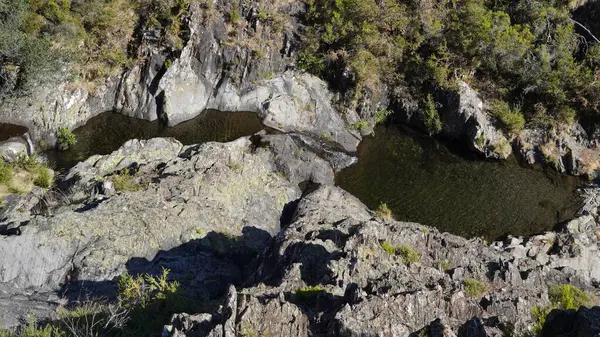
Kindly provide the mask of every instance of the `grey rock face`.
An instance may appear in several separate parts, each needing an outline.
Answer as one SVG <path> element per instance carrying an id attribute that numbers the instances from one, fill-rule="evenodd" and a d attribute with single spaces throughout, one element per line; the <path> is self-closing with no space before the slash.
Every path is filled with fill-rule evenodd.
<path id="1" fill-rule="evenodd" d="M 25 156 L 29 155 L 29 145 L 27 141 L 21 137 L 14 137 L 0 143 L 0 160 L 4 160 L 9 162 L 13 161 L 17 159 L 21 156 Z"/>
<path id="2" fill-rule="evenodd" d="M 561 232 L 526 239 L 516 238 L 486 246 L 478 240 L 467 240 L 416 224 L 379 220 L 354 197 L 336 187 L 324 186 L 301 198 L 291 224 L 275 238 L 253 280 L 255 286 L 238 291 L 238 302 L 255 303 L 265 311 L 272 305 L 273 319 L 255 321 L 252 331 L 266 331 L 270 324 L 289 320 L 281 308 L 284 304 L 301 309 L 302 321 L 307 321 L 310 334 L 330 336 L 406 336 L 413 333 L 440 336 L 499 336 L 526 332 L 532 324 L 531 307 L 548 305 L 547 285 L 569 283 L 594 291 L 597 277 L 589 274 L 590 266 L 581 265 L 579 252 L 567 256 L 555 251 L 549 240 L 560 241 L 559 247 L 583 246 L 598 253 L 597 241 L 585 242 L 595 237 L 589 231 L 587 218 L 578 219 Z M 480 293 L 475 292 L 464 282 L 469 279 L 480 281 L 485 289 Z M 405 247 L 392 254 L 381 247 L 385 241 L 394 247 Z M 298 336 L 308 336 L 290 322 L 281 332 L 293 327 Z M 414 251 L 420 258 L 407 261 L 407 251 Z M 240 335 L 244 326 L 236 324 L 236 332 Z M 308 286 L 319 286 L 311 291 L 301 289 Z M 297 294 L 303 291 L 308 292 L 301 296 Z"/>
<path id="3" fill-rule="evenodd" d="M 0 283 L 16 292 L 22 289 L 56 290 L 75 270 L 79 281 L 98 281 L 109 280 L 125 271 L 126 264 L 134 258 L 151 261 L 159 250 L 168 250 L 193 241 L 211 245 L 218 251 L 226 249 L 210 233 L 221 233 L 225 236 L 244 236 L 259 251 L 261 246 L 252 233 L 252 227 L 273 236 L 279 229 L 280 216 L 284 206 L 300 197 L 300 188 L 278 172 L 273 152 L 265 148 L 252 149 L 250 139 L 243 138 L 227 144 L 211 143 L 181 149 L 180 143 L 169 140 L 130 141 L 113 154 L 94 158 L 74 168 L 69 177 L 90 184 L 96 179 L 110 180 L 113 171 L 120 169 L 122 162 L 135 163 L 138 171 L 133 179 L 142 187 L 138 192 L 119 191 L 110 198 L 101 195 L 84 203 L 78 203 L 53 209 L 51 217 L 38 216 L 30 219 L 20 229 L 20 235 L 3 237 L 0 247 Z M 198 276 L 201 280 L 202 269 L 198 269 Z M 323 171 L 326 178 L 331 169 Z M 215 266 L 209 273 L 220 268 Z"/>
<path id="4" fill-rule="evenodd" d="M 600 151 L 597 144 L 590 141 L 590 137 L 579 123 L 574 123 L 566 127 L 561 127 L 548 131 L 536 129 L 526 129 L 519 135 L 518 140 L 521 154 L 530 164 L 541 163 L 550 165 L 561 172 L 567 172 L 570 174 L 587 176 L 592 179 L 598 176 L 598 169 L 600 166 Z"/>
<path id="5" fill-rule="evenodd" d="M 467 141 L 472 150 L 482 154 L 489 158 L 494 158 L 505 159 L 512 153 L 512 149 L 508 140 L 504 135 L 493 126 L 492 122 L 486 113 L 484 103 L 475 91 L 466 83 L 462 81 L 458 81 L 458 96 L 456 102 L 451 102 L 450 107 L 444 110 L 441 116 L 444 127 L 443 131 L 446 135 L 456 139 L 462 139 Z"/>
<path id="6" fill-rule="evenodd" d="M 277 3 L 269 4 L 288 21 L 282 32 L 258 21 L 259 2 L 252 2 L 243 6 L 243 16 L 252 24 L 241 30 L 233 43 L 228 31 L 234 29 L 226 20 L 229 1 L 215 3 L 214 12 L 207 19 L 205 11 L 199 4 L 192 4 L 187 24 L 190 34 L 179 57 L 166 63 L 166 54 L 149 46 L 143 51 L 147 56 L 143 62 L 91 90 L 75 87 L 65 80 L 63 84 L 37 88 L 32 97 L 36 97 L 35 101 L 26 98 L 4 103 L 1 107 L 0 122 L 8 121 L 29 127 L 36 141 L 43 139 L 52 145 L 55 131 L 61 127 L 74 128 L 83 124 L 90 118 L 106 111 L 114 110 L 129 116 L 151 120 L 161 118 L 170 126 L 196 117 L 207 108 L 225 111 L 251 111 L 259 113 L 269 127 L 288 132 L 293 131 L 330 141 L 346 151 L 355 152 L 361 136 L 349 132 L 340 114 L 332 105 L 332 96 L 325 82 L 308 74 L 285 70 L 294 63 L 297 43 L 294 31 L 297 25 L 294 15 L 302 9 L 300 3 Z M 263 51 L 257 56 L 257 48 Z"/>

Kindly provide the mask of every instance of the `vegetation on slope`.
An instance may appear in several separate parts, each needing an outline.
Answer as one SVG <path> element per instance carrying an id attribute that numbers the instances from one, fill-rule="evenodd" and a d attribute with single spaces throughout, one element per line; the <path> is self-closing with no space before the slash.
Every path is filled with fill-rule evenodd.
<path id="1" fill-rule="evenodd" d="M 108 76 L 118 73 L 126 66 L 138 59 L 139 48 L 147 41 L 138 33 L 142 30 L 153 32 L 156 47 L 171 50 L 180 49 L 183 45 L 182 37 L 186 34 L 181 22 L 189 7 L 188 0 L 42 0 L 0 0 L 0 99 L 25 92 L 45 79 L 68 72 L 71 80 L 80 80 L 91 84 Z"/>
<path id="2" fill-rule="evenodd" d="M 456 91 L 456 79 L 462 79 L 498 102 L 508 114 L 497 116 L 510 133 L 522 128 L 521 113 L 528 122 L 547 127 L 556 122 L 571 122 L 576 111 L 580 116 L 597 116 L 600 102 L 598 75 L 600 60 L 600 46 L 588 32 L 577 34 L 568 1 L 554 0 L 540 1 L 528 0 L 515 2 L 507 1 L 463 0 L 451 1 L 429 0 L 422 1 L 374 0 L 306 0 L 307 11 L 304 19 L 308 25 L 303 35 L 305 46 L 297 61 L 300 67 L 341 84 L 337 87 L 357 106 L 362 98 L 378 94 L 384 88 L 388 88 L 394 101 L 400 108 L 414 112 L 421 106 L 429 107 L 421 116 L 432 134 L 439 131 L 432 98 L 442 99 L 444 93 Z"/>

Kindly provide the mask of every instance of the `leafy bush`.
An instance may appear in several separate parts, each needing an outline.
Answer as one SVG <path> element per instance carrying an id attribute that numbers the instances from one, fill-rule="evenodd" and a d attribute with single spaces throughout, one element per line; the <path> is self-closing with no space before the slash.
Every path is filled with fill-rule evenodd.
<path id="1" fill-rule="evenodd" d="M 34 185 L 44 188 L 49 188 L 53 185 L 54 181 L 54 178 L 51 170 L 47 167 L 43 165 L 38 165 L 33 172 L 34 178 Z"/>
<path id="2" fill-rule="evenodd" d="M 307 0 L 307 11 L 303 18 L 307 27 L 303 32 L 304 47 L 298 59 L 299 67 L 327 79 L 349 99 L 351 106 L 357 106 L 356 100 L 368 99 L 368 91 L 376 92 L 385 86 L 391 89 L 392 98 L 410 113 L 418 112 L 418 102 L 425 102 L 425 108 L 421 112 L 428 130 L 432 134 L 441 127 L 433 112 L 430 95 L 457 90 L 454 79 L 461 78 L 489 97 L 505 97 L 511 105 L 519 101 L 523 112 L 513 109 L 497 117 L 509 132 L 518 132 L 528 117 L 533 119 L 535 106 L 543 102 L 546 108 L 545 113 L 552 119 L 569 122 L 574 114 L 599 116 L 600 112 L 600 82 L 595 80 L 600 62 L 600 46 L 590 46 L 575 30 L 570 11 L 565 2 L 551 1 L 535 3 L 525 1 L 509 2 L 496 2 L 477 0 L 459 0 L 452 6 L 437 4 L 424 8 L 409 3 L 390 0 Z"/>
<path id="3" fill-rule="evenodd" d="M 77 143 L 77 139 L 75 135 L 76 134 L 73 134 L 71 130 L 65 127 L 61 127 L 56 133 L 57 143 L 57 147 L 62 151 L 66 150 Z"/>
<path id="4" fill-rule="evenodd" d="M 468 278 L 464 280 L 463 281 L 463 286 L 466 293 L 473 297 L 479 297 L 483 295 L 487 290 L 487 286 L 482 282 L 478 280 Z"/>
<path id="5" fill-rule="evenodd" d="M 13 170 L 12 166 L 8 164 L 1 159 L 0 160 L 0 184 L 4 184 L 10 182 L 12 179 L 14 173 Z"/>
<path id="6" fill-rule="evenodd" d="M 495 100 L 490 102 L 490 110 L 491 114 L 498 118 L 501 124 L 502 128 L 511 134 L 516 134 L 522 130 L 525 125 L 525 121 L 524 117 L 521 113 L 519 108 L 515 108 L 511 109 L 508 103 L 499 100 Z"/>
<path id="7" fill-rule="evenodd" d="M 562 309 L 574 309 L 576 310 L 583 306 L 591 306 L 592 302 L 589 294 L 582 290 L 574 286 L 567 284 L 563 285 L 553 285 L 549 287 L 549 298 L 551 303 Z"/>
<path id="8" fill-rule="evenodd" d="M 362 132 L 368 128 L 369 124 L 366 120 L 359 120 L 359 121 L 353 124 L 352 127 L 360 132 Z"/>
<path id="9" fill-rule="evenodd" d="M 593 304 L 590 295 L 586 292 L 574 286 L 567 284 L 563 285 L 553 285 L 549 286 L 548 291 L 549 299 L 551 304 L 550 306 L 542 307 L 534 306 L 531 310 L 532 317 L 535 323 L 532 329 L 534 335 L 540 335 L 548 314 L 554 309 L 571 310 L 569 309 L 578 310 L 581 306 L 588 307 Z"/>
<path id="10" fill-rule="evenodd" d="M 431 95 L 427 95 L 425 102 L 424 107 L 421 111 L 421 117 L 426 129 L 430 135 L 434 135 L 438 133 L 442 130 L 442 123 L 439 116 L 437 109 L 436 103 Z"/>
<path id="11" fill-rule="evenodd" d="M 400 247 L 396 247 L 396 252 L 402 259 L 405 264 L 415 263 L 419 262 L 421 258 L 421 254 L 413 249 L 412 247 L 406 246 L 398 246 Z"/>

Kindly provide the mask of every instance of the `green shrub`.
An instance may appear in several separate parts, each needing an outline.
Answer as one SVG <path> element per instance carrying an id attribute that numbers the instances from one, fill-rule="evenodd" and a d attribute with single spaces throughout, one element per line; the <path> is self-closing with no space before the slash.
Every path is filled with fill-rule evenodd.
<path id="1" fill-rule="evenodd" d="M 388 109 L 383 108 L 379 108 L 375 113 L 373 117 L 373 120 L 375 124 L 379 124 L 385 121 L 392 113 L 392 111 Z"/>
<path id="2" fill-rule="evenodd" d="M 241 18 L 239 13 L 237 9 L 233 8 L 235 9 L 230 10 L 228 17 L 230 23 L 234 24 L 238 24 Z"/>
<path id="3" fill-rule="evenodd" d="M 315 286 L 313 286 L 303 287 L 299 289 L 294 293 L 294 297 L 295 301 L 300 302 L 305 302 L 313 300 L 320 296 L 324 294 L 326 294 L 326 289 L 323 287 L 319 285 Z"/>
<path id="4" fill-rule="evenodd" d="M 427 95 L 424 105 L 423 109 L 421 109 L 420 115 L 425 127 L 427 131 L 430 135 L 434 135 L 438 133 L 442 130 L 442 123 L 439 116 L 437 109 L 436 103 L 431 95 Z"/>
<path id="5" fill-rule="evenodd" d="M 553 285 L 549 287 L 549 298 L 551 303 L 562 309 L 573 309 L 577 310 L 582 306 L 592 306 L 592 301 L 588 293 L 574 286 L 567 284 L 564 285 Z"/>
<path id="6" fill-rule="evenodd" d="M 540 334 L 544 325 L 547 316 L 553 309 L 576 310 L 583 306 L 588 307 L 593 305 L 592 299 L 588 293 L 574 286 L 567 284 L 563 285 L 553 285 L 549 286 L 548 291 L 549 299 L 551 304 L 550 306 L 542 307 L 536 306 L 531 309 L 531 314 L 535 323 L 532 329 L 533 332 L 536 336 Z"/>
<path id="7" fill-rule="evenodd" d="M 113 182 L 115 190 L 118 191 L 128 191 L 135 192 L 141 190 L 141 185 L 135 181 L 135 177 L 131 175 L 128 169 L 124 169 L 119 173 L 111 177 L 111 181 Z"/>
<path id="8" fill-rule="evenodd" d="M 389 242 L 386 241 L 382 243 L 381 246 L 384 251 L 391 255 L 395 255 L 396 253 L 396 248 Z"/>
<path id="9" fill-rule="evenodd" d="M 504 130 L 511 134 L 517 134 L 523 129 L 525 125 L 525 121 L 524 117 L 520 111 L 520 108 L 516 107 L 511 109 L 508 103 L 504 101 L 499 100 L 495 100 L 490 102 L 490 111 L 493 116 L 497 117 L 501 125 Z"/>
<path id="10" fill-rule="evenodd" d="M 398 246 L 400 247 L 396 247 L 396 252 L 402 259 L 405 264 L 415 263 L 419 262 L 421 258 L 421 254 L 413 249 L 412 247 L 408 246 Z"/>
<path id="11" fill-rule="evenodd" d="M 60 330 L 58 327 L 51 325 L 42 326 L 38 325 L 34 316 L 29 316 L 27 323 L 22 326 L 15 332 L 3 330 L 0 330 L 0 337 L 60 337 L 67 336 L 66 332 Z"/>
<path id="12" fill-rule="evenodd" d="M 392 219 L 393 217 L 392 211 L 391 210 L 388 206 L 387 203 L 383 203 L 379 205 L 375 211 L 376 218 L 377 217 L 384 219 Z"/>
<path id="13" fill-rule="evenodd" d="M 12 180 L 14 172 L 12 166 L 3 161 L 5 160 L 0 159 L 0 184 L 4 184 L 8 183 Z"/>
<path id="14" fill-rule="evenodd" d="M 39 165 L 34 169 L 32 173 L 34 177 L 34 185 L 44 188 L 49 188 L 53 185 L 54 181 L 54 178 L 52 172 L 49 168 L 44 165 Z"/>
<path id="15" fill-rule="evenodd" d="M 321 74 L 325 69 L 325 62 L 323 57 L 304 51 L 298 55 L 297 64 L 298 68 L 307 72 L 317 75 Z"/>
<path id="16" fill-rule="evenodd" d="M 359 120 L 359 121 L 353 124 L 352 127 L 360 132 L 362 132 L 368 128 L 369 124 L 366 120 Z"/>
<path id="17" fill-rule="evenodd" d="M 398 246 L 396 247 L 386 241 L 381 244 L 382 249 L 387 253 L 391 255 L 397 255 L 401 257 L 403 263 L 408 264 L 415 263 L 419 262 L 421 258 L 421 254 L 413 249 L 412 247 L 404 245 Z"/>
<path id="18" fill-rule="evenodd" d="M 463 281 L 463 286 L 466 293 L 473 297 L 478 297 L 482 296 L 486 291 L 487 293 L 487 288 L 486 284 L 481 281 L 469 278 L 468 278 L 464 280 Z"/>
<path id="19" fill-rule="evenodd" d="M 58 148 L 63 151 L 66 150 L 77 143 L 77 140 L 75 134 L 73 134 L 71 130 L 65 127 L 61 127 L 56 133 L 57 143 Z"/>

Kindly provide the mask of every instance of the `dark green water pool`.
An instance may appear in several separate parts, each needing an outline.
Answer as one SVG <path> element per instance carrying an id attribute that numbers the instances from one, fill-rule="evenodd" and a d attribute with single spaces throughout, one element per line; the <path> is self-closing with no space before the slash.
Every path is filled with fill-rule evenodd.
<path id="1" fill-rule="evenodd" d="M 441 230 L 468 237 L 480 236 L 493 239 L 508 233 L 515 235 L 528 235 L 551 229 L 558 223 L 572 218 L 578 206 L 574 191 L 579 183 L 577 178 L 520 166 L 513 157 L 505 162 L 482 161 L 467 154 L 458 155 L 432 139 L 410 134 L 394 126 L 377 127 L 374 137 L 367 137 L 360 146 L 358 156 L 360 161 L 355 166 L 345 169 L 337 175 L 336 181 L 339 186 L 356 196 L 373 210 L 382 203 L 387 203 L 397 220 L 416 222 L 437 227 Z"/>
<path id="2" fill-rule="evenodd" d="M 4 123 L 0 123 L 0 141 L 4 141 L 7 140 L 12 137 L 19 136 L 20 136 L 24 134 L 29 130 L 27 128 L 22 126 Z"/>
<path id="3" fill-rule="evenodd" d="M 579 183 L 577 178 L 520 166 L 514 158 L 505 162 L 495 162 L 483 161 L 469 153 L 458 154 L 430 138 L 412 134 L 395 126 L 391 125 L 376 128 L 375 137 L 367 137 L 359 148 L 359 163 L 338 173 L 336 179 L 337 184 L 357 197 L 373 210 L 382 203 L 387 203 L 397 220 L 417 222 L 437 227 L 441 230 L 468 237 L 481 236 L 492 239 L 508 233 L 515 235 L 529 235 L 550 229 L 558 223 L 572 218 L 578 206 L 574 191 Z M 75 130 L 78 143 L 66 152 L 53 151 L 48 154 L 51 162 L 58 169 L 65 170 L 95 154 L 107 154 L 117 149 L 128 139 L 147 139 L 155 137 L 173 137 L 185 144 L 193 144 L 211 141 L 229 141 L 256 133 L 264 128 L 255 113 L 206 111 L 201 116 L 173 127 L 168 127 L 158 121 L 152 122 L 131 118 L 115 113 L 105 113 L 93 118 L 85 125 Z"/>
<path id="4" fill-rule="evenodd" d="M 172 137 L 187 145 L 202 143 L 210 141 L 226 142 L 231 141 L 243 136 L 251 135 L 263 129 L 261 121 L 255 113 L 245 112 L 223 112 L 208 110 L 196 118 L 177 125 L 173 127 L 168 127 L 159 121 L 152 122 L 133 118 L 110 112 L 103 113 L 91 119 L 83 126 L 74 130 L 78 143 L 65 152 L 53 151 L 48 152 L 49 160 L 54 167 L 60 170 L 65 170 L 86 159 L 93 155 L 100 154 L 108 154 L 120 148 L 128 139 L 148 139 L 158 137 Z"/>

